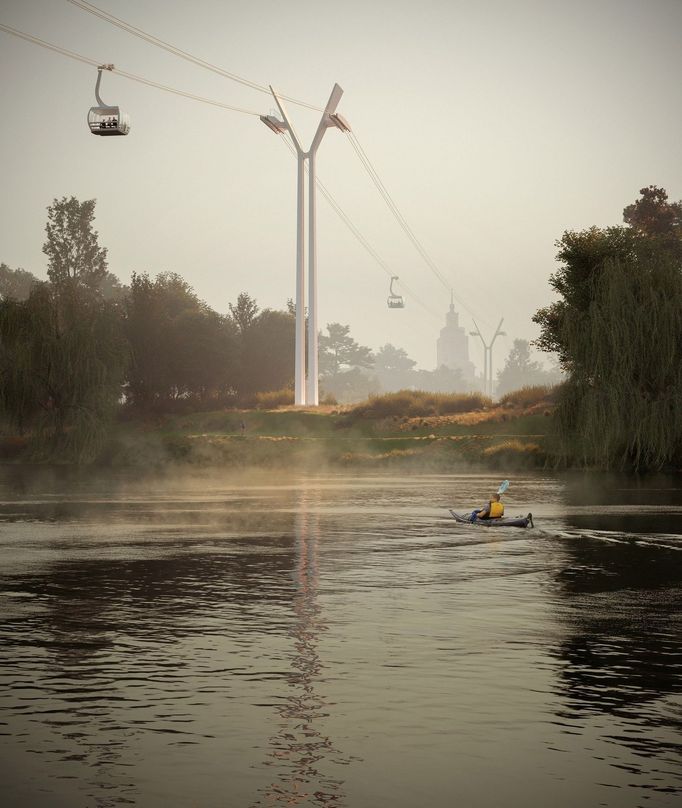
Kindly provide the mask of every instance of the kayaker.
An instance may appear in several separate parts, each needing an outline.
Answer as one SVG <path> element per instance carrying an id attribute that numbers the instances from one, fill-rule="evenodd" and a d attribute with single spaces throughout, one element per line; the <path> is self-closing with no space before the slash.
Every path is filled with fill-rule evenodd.
<path id="1" fill-rule="evenodd" d="M 504 514 L 504 506 L 501 500 L 501 496 L 499 493 L 495 493 L 487 505 L 480 509 L 472 511 L 471 517 L 471 521 L 475 521 L 477 519 L 494 519 L 501 518 Z"/>

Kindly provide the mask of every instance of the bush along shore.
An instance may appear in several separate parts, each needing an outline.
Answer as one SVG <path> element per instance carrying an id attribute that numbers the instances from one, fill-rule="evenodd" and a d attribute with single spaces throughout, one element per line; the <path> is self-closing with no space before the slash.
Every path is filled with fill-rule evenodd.
<path id="1" fill-rule="evenodd" d="M 512 392 L 497 402 L 479 394 L 437 394 L 406 391 L 372 398 L 354 406 L 325 405 L 317 408 L 235 409 L 146 417 L 123 411 L 94 463 L 101 466 L 160 469 L 172 465 L 194 466 L 280 468 L 360 467 L 365 468 L 405 467 L 432 470 L 479 467 L 540 468 L 552 461 L 547 449 L 553 403 L 551 389 L 541 387 Z M 25 462 L 40 459 L 31 435 L 22 437 L 6 436 L 0 444 L 2 460 Z"/>

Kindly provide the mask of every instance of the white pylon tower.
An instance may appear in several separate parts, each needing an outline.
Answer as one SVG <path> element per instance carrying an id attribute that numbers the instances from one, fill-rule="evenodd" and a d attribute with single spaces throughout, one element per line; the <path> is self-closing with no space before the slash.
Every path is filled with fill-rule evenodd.
<path id="1" fill-rule="evenodd" d="M 478 326 L 474 320 L 475 331 L 470 331 L 470 336 L 478 336 L 481 340 L 484 350 L 484 359 L 483 390 L 484 394 L 492 397 L 494 390 L 492 354 L 493 346 L 498 336 L 506 336 L 506 332 L 502 331 L 501 328 L 503 321 L 502 317 L 489 344 L 485 342 Z"/>
<path id="2" fill-rule="evenodd" d="M 316 152 L 328 127 L 335 127 L 345 131 L 351 131 L 347 121 L 335 112 L 343 92 L 342 88 L 335 83 L 309 149 L 305 152 L 288 116 L 282 100 L 270 85 L 273 97 L 282 116 L 282 121 L 271 115 L 259 117 L 276 134 L 289 132 L 297 154 L 297 219 L 295 361 L 295 405 L 319 405 L 317 287 L 316 212 L 316 185 L 315 164 Z M 305 162 L 307 158 L 309 187 L 308 192 L 308 343 L 307 384 L 306 389 L 305 324 L 305 226 L 304 219 L 305 197 Z"/>

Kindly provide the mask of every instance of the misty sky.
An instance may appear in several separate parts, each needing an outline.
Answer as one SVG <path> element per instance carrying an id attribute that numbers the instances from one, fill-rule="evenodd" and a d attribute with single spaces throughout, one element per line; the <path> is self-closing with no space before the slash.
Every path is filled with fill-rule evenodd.
<path id="1" fill-rule="evenodd" d="M 455 292 L 461 322 L 469 330 L 472 311 L 486 336 L 503 316 L 508 337 L 497 343 L 495 361 L 498 370 L 514 338 L 538 336 L 530 316 L 553 298 L 546 280 L 555 267 L 555 241 L 564 230 L 621 223 L 622 210 L 645 184 L 663 185 L 674 200 L 682 198 L 680 77 L 682 73 L 682 0 L 422 0 L 328 1 L 220 0 L 94 0 L 103 9 L 226 70 L 323 107 L 335 81 L 346 91 L 339 106 L 406 219 Z M 219 312 L 245 290 L 263 307 L 282 308 L 295 293 L 295 162 L 284 144 L 254 116 L 226 111 L 164 93 L 112 74 L 104 74 L 101 97 L 130 113 L 133 129 L 127 138 L 95 138 L 87 132 L 86 113 L 94 103 L 95 69 L 0 32 L 2 194 L 0 217 L 0 261 L 45 277 L 46 258 L 42 253 L 46 208 L 55 197 L 97 198 L 96 228 L 109 253 L 109 269 L 127 283 L 132 272 L 178 271 Z M 318 176 L 381 257 L 427 307 L 408 298 L 405 310 L 387 310 L 388 278 L 321 197 L 318 205 L 319 321 L 348 323 L 357 341 L 375 348 L 387 342 L 402 347 L 426 369 L 436 366 L 435 344 L 450 297 L 402 232 L 369 179 L 345 135 L 329 129 L 318 154 Z M 162 83 L 267 115 L 275 105 L 271 98 L 174 57 L 61 0 L 0 0 L 0 21 L 81 54 Z M 307 145 L 320 115 L 289 104 L 289 111 Z M 471 359 L 481 369 L 480 342 L 470 340 Z"/>

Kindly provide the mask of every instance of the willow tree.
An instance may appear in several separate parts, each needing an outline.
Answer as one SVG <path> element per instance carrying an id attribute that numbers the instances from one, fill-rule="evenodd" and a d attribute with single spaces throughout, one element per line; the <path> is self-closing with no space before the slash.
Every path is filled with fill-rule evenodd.
<path id="1" fill-rule="evenodd" d="M 556 414 L 560 451 L 565 460 L 606 467 L 644 469 L 657 468 L 682 459 L 682 365 L 678 348 L 682 343 L 682 273 L 679 263 L 669 255 L 650 255 L 646 263 L 636 259 L 608 259 L 599 273 L 593 276 L 588 284 L 590 301 L 585 310 L 565 318 L 561 327 L 561 340 L 568 362 L 569 377 L 561 392 Z"/>
<path id="2" fill-rule="evenodd" d="M 25 302 L 7 300 L 0 303 L 0 408 L 7 419 L 21 429 L 31 431 L 36 451 L 40 456 L 86 463 L 95 458 L 105 440 L 112 416 L 120 396 L 128 350 L 121 331 L 120 316 L 117 308 L 75 286 L 57 289 L 51 284 L 42 284 L 35 288 Z"/>
<path id="3" fill-rule="evenodd" d="M 642 199 L 625 209 L 628 226 L 566 233 L 559 243 L 562 266 L 549 280 L 561 299 L 536 313 L 534 321 L 542 327 L 538 347 L 557 352 L 567 376 L 556 411 L 560 455 L 565 461 L 608 467 L 651 469 L 682 463 L 682 360 L 678 349 L 682 343 L 682 258 L 679 203 L 668 203 L 665 193 L 653 186 L 642 190 Z"/>

